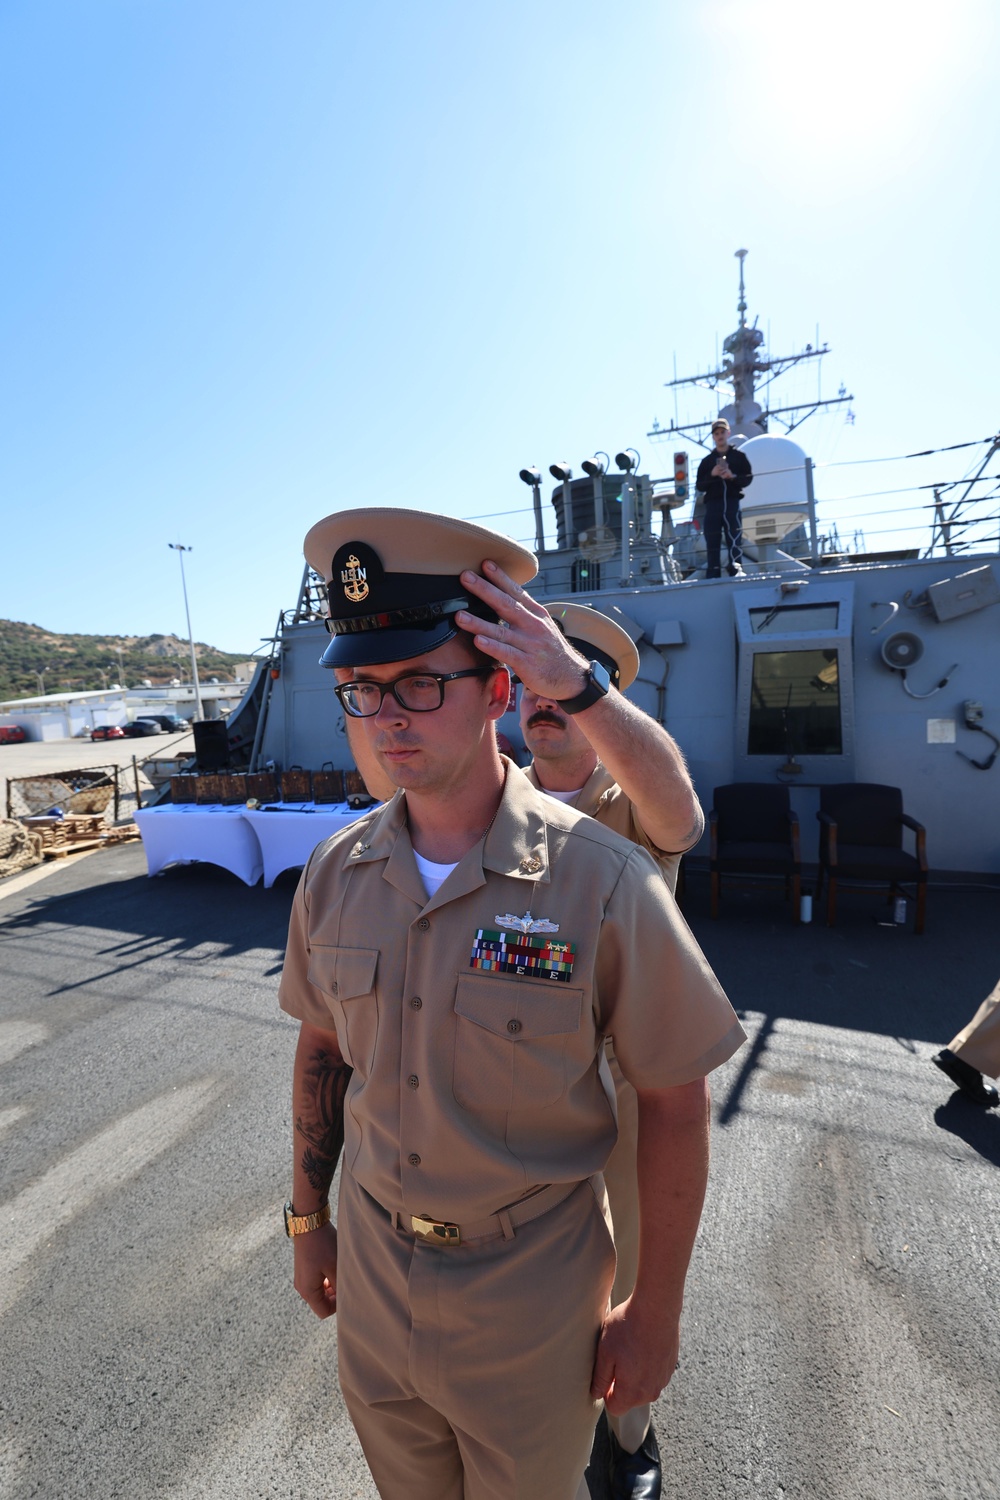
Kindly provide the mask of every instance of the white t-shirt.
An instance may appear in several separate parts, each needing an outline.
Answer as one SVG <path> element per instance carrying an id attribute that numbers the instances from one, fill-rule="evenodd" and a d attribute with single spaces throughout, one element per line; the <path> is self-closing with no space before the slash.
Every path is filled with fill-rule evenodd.
<path id="1" fill-rule="evenodd" d="M 546 795 L 567 805 L 569 805 L 579 796 L 583 789 L 582 787 L 572 791 L 555 791 L 542 787 L 539 789 Z"/>
<path id="2" fill-rule="evenodd" d="M 414 858 L 429 900 L 433 897 L 450 873 L 457 867 L 457 863 L 438 863 L 428 860 L 422 856 L 414 849 Z"/>
<path id="3" fill-rule="evenodd" d="M 415 861 L 429 900 L 434 896 L 447 877 L 457 867 L 457 862 L 444 864 L 433 862 L 423 857 L 414 849 Z M 550 791 L 544 788 L 540 789 L 547 795 L 567 805 L 580 795 L 583 787 L 570 791 Z"/>

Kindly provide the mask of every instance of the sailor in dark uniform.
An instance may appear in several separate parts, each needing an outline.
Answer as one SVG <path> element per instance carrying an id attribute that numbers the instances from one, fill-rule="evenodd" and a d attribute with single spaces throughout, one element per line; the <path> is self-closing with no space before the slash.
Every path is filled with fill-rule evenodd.
<path id="1" fill-rule="evenodd" d="M 727 419 L 719 417 L 712 425 L 713 450 L 700 462 L 696 482 L 696 490 L 705 495 L 704 530 L 707 556 L 706 579 L 721 577 L 721 545 L 724 532 L 729 556 L 726 573 L 734 577 L 742 575 L 742 526 L 740 502 L 753 477 L 750 462 L 740 450 L 730 446 L 730 427 Z"/>

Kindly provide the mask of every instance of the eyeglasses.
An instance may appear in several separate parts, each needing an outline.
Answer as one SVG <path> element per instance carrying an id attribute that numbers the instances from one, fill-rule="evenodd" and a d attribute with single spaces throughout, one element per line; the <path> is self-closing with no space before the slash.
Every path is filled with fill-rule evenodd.
<path id="1" fill-rule="evenodd" d="M 373 717 L 379 713 L 386 694 L 390 692 L 401 707 L 415 713 L 432 712 L 440 708 L 444 700 L 444 688 L 446 683 L 457 679 L 489 676 L 499 667 L 481 667 L 461 670 L 445 674 L 429 673 L 406 674 L 388 683 L 360 680 L 337 685 L 334 690 L 345 712 L 351 716 L 361 718 Z"/>

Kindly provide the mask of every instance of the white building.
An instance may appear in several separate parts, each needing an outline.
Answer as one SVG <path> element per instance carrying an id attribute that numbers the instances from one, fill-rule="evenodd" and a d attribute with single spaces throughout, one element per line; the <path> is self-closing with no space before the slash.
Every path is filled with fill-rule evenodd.
<path id="1" fill-rule="evenodd" d="M 95 727 L 106 724 L 122 724 L 130 718 L 126 710 L 127 689 L 114 687 L 104 691 L 55 693 L 0 702 L 0 724 L 20 726 L 32 741 L 52 741 L 86 735 Z"/>
<path id="2" fill-rule="evenodd" d="M 129 689 L 126 698 L 129 720 L 149 714 L 173 713 L 190 721 L 196 716 L 196 700 L 192 684 L 176 680 L 170 686 L 141 686 Z M 199 679 L 199 686 L 203 719 L 215 719 L 227 716 L 242 701 L 249 683 L 241 678 L 233 682 L 223 682 L 215 678 Z"/>
<path id="3" fill-rule="evenodd" d="M 195 717 L 196 703 L 193 685 L 179 681 L 169 686 L 146 685 L 130 689 L 114 686 L 104 691 L 74 692 L 41 695 L 0 702 L 0 724 L 20 726 L 32 741 L 51 741 L 87 736 L 93 728 L 106 724 L 121 725 L 151 714 L 175 714 L 189 721 Z M 214 678 L 200 682 L 202 713 L 205 720 L 225 717 L 241 702 L 247 690 L 249 681 L 221 682 Z"/>

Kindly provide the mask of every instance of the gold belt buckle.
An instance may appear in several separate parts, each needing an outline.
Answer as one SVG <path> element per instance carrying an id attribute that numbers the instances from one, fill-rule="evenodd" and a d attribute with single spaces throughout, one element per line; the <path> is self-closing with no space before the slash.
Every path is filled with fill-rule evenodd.
<path id="1" fill-rule="evenodd" d="M 461 1242 L 460 1227 L 456 1224 L 433 1220 L 425 1216 L 411 1216 L 411 1226 L 415 1235 L 428 1242 L 444 1246 L 458 1246 Z"/>

